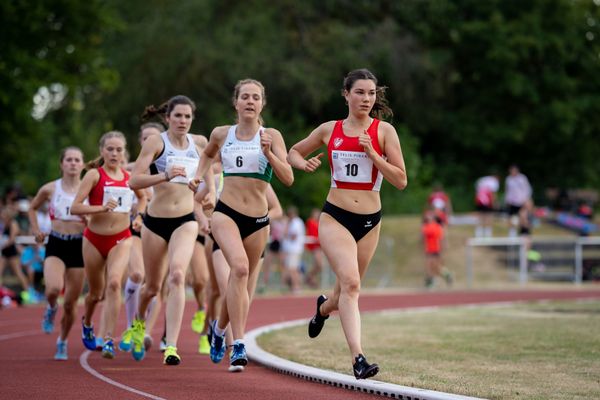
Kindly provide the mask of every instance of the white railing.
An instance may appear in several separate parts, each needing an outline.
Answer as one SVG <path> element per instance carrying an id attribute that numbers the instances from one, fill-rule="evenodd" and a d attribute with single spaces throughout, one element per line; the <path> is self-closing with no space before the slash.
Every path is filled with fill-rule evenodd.
<path id="1" fill-rule="evenodd" d="M 600 236 L 592 237 L 578 237 L 574 238 L 558 237 L 536 237 L 532 238 L 518 237 L 497 237 L 475 238 L 468 238 L 466 245 L 466 264 L 467 286 L 471 288 L 473 281 L 473 247 L 508 246 L 519 246 L 519 283 L 523 285 L 528 282 L 527 253 L 527 246 L 531 243 L 562 243 L 573 244 L 575 251 L 575 268 L 573 282 L 576 284 L 581 284 L 583 271 L 583 247 L 587 245 L 600 245 Z"/>

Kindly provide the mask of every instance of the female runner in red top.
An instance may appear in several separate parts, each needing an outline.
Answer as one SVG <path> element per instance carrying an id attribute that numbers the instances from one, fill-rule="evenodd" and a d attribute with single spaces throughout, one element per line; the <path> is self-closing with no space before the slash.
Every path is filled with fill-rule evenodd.
<path id="1" fill-rule="evenodd" d="M 317 337 L 330 313 L 339 309 L 340 319 L 351 354 L 355 378 L 366 379 L 378 373 L 378 365 L 366 362 L 361 345 L 361 323 L 358 302 L 361 280 L 365 273 L 378 243 L 380 229 L 381 205 L 379 191 L 383 177 L 398 189 L 403 189 L 407 184 L 406 170 L 397 133 L 392 125 L 378 119 L 392 114 L 384 95 L 384 87 L 377 86 L 377 78 L 365 68 L 349 72 L 344 81 L 342 93 L 348 105 L 348 116 L 342 120 L 325 122 L 311 132 L 309 136 L 293 146 L 289 151 L 288 160 L 293 167 L 308 172 L 313 172 L 320 166 L 323 153 L 304 159 L 322 146 L 326 144 L 331 168 L 331 187 L 319 222 L 319 238 L 321 246 L 337 278 L 333 296 L 329 299 L 322 294 L 317 300 L 317 311 L 309 325 L 309 337 Z"/>
<path id="2" fill-rule="evenodd" d="M 89 223 L 84 231 L 83 250 L 84 267 L 88 281 L 89 291 L 85 299 L 85 312 L 82 322 L 83 327 L 82 339 L 85 347 L 90 350 L 95 350 L 96 344 L 92 323 L 92 317 L 97 303 L 106 295 L 104 320 L 105 326 L 105 339 L 101 354 L 106 358 L 115 358 L 113 336 L 121 303 L 121 282 L 129 260 L 131 246 L 130 215 L 133 193 L 128 185 L 129 175 L 122 167 L 126 146 L 126 140 L 122 132 L 113 131 L 103 134 L 99 143 L 101 157 L 87 164 L 89 169 L 82 181 L 72 206 L 71 214 L 76 215 L 89 214 Z M 138 201 L 138 210 L 144 210 L 146 206 L 146 198 L 143 191 L 135 191 Z M 87 197 L 90 204 L 83 204 Z"/>

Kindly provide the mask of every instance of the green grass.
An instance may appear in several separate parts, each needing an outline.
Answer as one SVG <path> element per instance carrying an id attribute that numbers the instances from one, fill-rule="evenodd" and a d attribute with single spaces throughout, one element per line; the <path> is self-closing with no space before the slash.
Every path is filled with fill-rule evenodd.
<path id="1" fill-rule="evenodd" d="M 600 301 L 584 302 L 565 302 L 526 303 L 507 306 L 457 307 L 430 310 L 364 315 L 362 329 L 364 350 L 370 361 L 379 363 L 381 370 L 377 380 L 403 385 L 491 399 L 585 399 L 600 398 Z M 286 359 L 351 375 L 351 361 L 338 318 L 330 318 L 320 336 L 313 340 L 307 339 L 305 325 L 267 334 L 259 337 L 258 342 L 264 349 Z"/>

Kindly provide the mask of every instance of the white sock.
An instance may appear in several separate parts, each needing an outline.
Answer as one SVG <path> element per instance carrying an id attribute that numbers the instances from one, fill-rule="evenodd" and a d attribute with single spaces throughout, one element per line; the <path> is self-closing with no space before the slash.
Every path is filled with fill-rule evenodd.
<path id="1" fill-rule="evenodd" d="M 226 331 L 226 329 L 223 329 L 219 328 L 218 324 L 218 320 L 216 320 L 216 322 L 214 325 L 214 333 L 219 336 L 224 336 Z"/>
<path id="2" fill-rule="evenodd" d="M 128 277 L 125 287 L 125 306 L 127 322 L 127 327 L 131 326 L 136 313 L 138 309 L 139 292 L 141 285 L 132 281 Z"/>

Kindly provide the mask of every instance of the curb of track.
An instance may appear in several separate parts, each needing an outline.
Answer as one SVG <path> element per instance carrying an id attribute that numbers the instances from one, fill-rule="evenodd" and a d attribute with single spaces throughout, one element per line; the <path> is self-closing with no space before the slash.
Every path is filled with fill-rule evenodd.
<path id="1" fill-rule="evenodd" d="M 245 339 L 248 356 L 253 361 L 263 365 L 278 372 L 314 382 L 390 398 L 406 400 L 473 400 L 477 398 L 411 387 L 392 384 L 375 380 L 357 380 L 352 376 L 326 370 L 320 369 L 283 359 L 265 351 L 256 343 L 256 338 L 261 335 L 270 332 L 300 325 L 307 324 L 307 319 L 302 319 L 273 324 L 255 329 L 246 333 Z"/>

